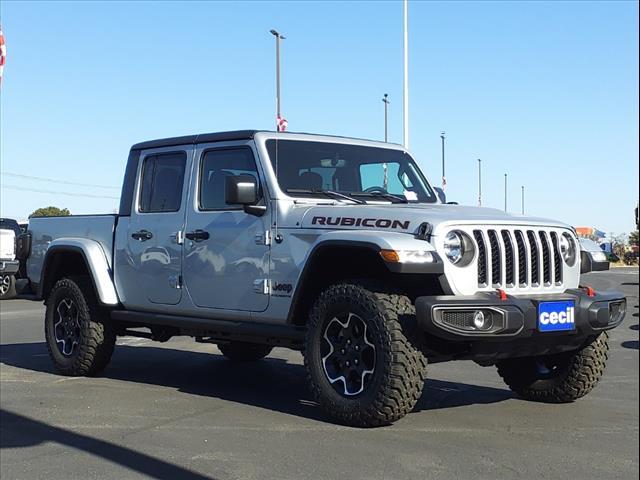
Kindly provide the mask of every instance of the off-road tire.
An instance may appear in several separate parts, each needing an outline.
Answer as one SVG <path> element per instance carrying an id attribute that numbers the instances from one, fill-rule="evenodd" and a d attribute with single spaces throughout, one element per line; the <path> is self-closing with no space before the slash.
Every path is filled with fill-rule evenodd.
<path id="1" fill-rule="evenodd" d="M 259 360 L 269 355 L 272 350 L 271 346 L 262 345 L 242 342 L 232 342 L 224 344 L 219 344 L 218 348 L 224 356 L 233 362 L 250 362 Z"/>
<path id="2" fill-rule="evenodd" d="M 71 277 L 58 280 L 48 296 L 45 318 L 45 336 L 49 354 L 57 370 L 61 373 L 68 376 L 93 376 L 98 374 L 108 365 L 114 350 L 116 338 L 115 330 L 108 316 L 108 312 L 99 305 L 95 295 L 92 283 L 88 277 Z M 56 341 L 54 327 L 57 320 L 57 306 L 65 299 L 71 299 L 77 307 L 78 314 L 79 338 L 77 347 L 70 356 L 65 356 L 60 350 Z"/>
<path id="3" fill-rule="evenodd" d="M 602 377 L 608 357 L 608 332 L 602 332 L 576 351 L 545 357 L 531 357 L 511 359 L 502 361 L 497 364 L 498 372 L 510 389 L 522 397 L 528 400 L 550 403 L 568 403 L 586 395 L 591 391 Z M 547 358 L 558 365 L 557 371 L 551 376 L 540 375 L 537 365 L 538 360 Z"/>
<path id="4" fill-rule="evenodd" d="M 0 294 L 0 300 L 5 300 L 15 298 L 17 294 L 16 289 L 16 279 L 14 275 L 8 275 L 4 274 L 0 276 L 0 281 L 1 285 Z"/>
<path id="5" fill-rule="evenodd" d="M 427 358 L 420 352 L 415 321 L 415 308 L 407 297 L 388 288 L 348 282 L 330 286 L 320 294 L 311 310 L 303 354 L 310 388 L 320 407 L 333 419 L 342 424 L 360 427 L 374 427 L 392 423 L 412 411 L 421 396 L 427 372 Z M 344 310 L 359 315 L 366 325 L 371 341 L 375 346 L 375 369 L 364 391 L 355 396 L 347 396 L 336 391 L 327 377 L 322 362 L 322 345 L 325 326 Z"/>

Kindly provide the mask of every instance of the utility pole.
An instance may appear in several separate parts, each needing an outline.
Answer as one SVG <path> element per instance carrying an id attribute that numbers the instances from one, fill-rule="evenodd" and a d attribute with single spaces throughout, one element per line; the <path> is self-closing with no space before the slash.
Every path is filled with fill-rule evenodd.
<path id="1" fill-rule="evenodd" d="M 441 140 L 442 162 L 442 190 L 445 191 L 446 189 L 445 162 L 445 133 L 446 132 L 442 131 L 440 136 Z"/>
<path id="2" fill-rule="evenodd" d="M 269 32 L 275 36 L 276 42 L 276 131 L 280 132 L 282 127 L 281 122 L 281 105 L 280 82 L 280 41 L 286 39 L 280 33 L 273 29 Z"/>
<path id="3" fill-rule="evenodd" d="M 388 106 L 390 103 L 387 92 L 386 94 L 385 92 L 383 99 L 382 100 L 384 104 L 384 139 L 385 143 L 388 142 Z"/>
<path id="4" fill-rule="evenodd" d="M 409 96 L 408 73 L 408 0 L 404 0 L 403 8 L 404 32 L 404 48 L 403 52 L 404 60 L 404 74 L 403 97 L 403 143 L 405 150 L 409 150 Z"/>
<path id="5" fill-rule="evenodd" d="M 478 206 L 481 207 L 482 205 L 482 170 L 481 166 L 482 164 L 482 160 L 478 158 Z"/>
<path id="6" fill-rule="evenodd" d="M 504 211 L 507 212 L 507 173 L 505 173 L 504 176 Z"/>
<path id="7" fill-rule="evenodd" d="M 525 189 L 524 185 L 522 186 L 521 187 L 521 212 L 523 216 L 525 213 Z"/>

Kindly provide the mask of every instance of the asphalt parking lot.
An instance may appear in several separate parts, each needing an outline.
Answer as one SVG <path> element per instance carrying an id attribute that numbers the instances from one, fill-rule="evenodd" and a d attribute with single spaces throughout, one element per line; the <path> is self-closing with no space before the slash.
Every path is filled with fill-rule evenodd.
<path id="1" fill-rule="evenodd" d="M 99 378 L 68 378 L 54 373 L 42 338 L 43 305 L 23 298 L 0 303 L 0 478 L 5 479 L 119 479 L 142 478 L 171 479 L 313 479 L 520 478 L 638 478 L 638 418 L 638 268 L 623 268 L 585 276 L 584 281 L 599 289 L 622 289 L 630 300 L 627 318 L 611 335 L 611 356 L 604 379 L 589 396 L 567 406 L 537 404 L 517 399 L 504 385 L 493 368 L 483 368 L 465 361 L 431 366 L 424 394 L 414 412 L 390 427 L 364 430 L 333 425 L 324 419 L 306 389 L 300 353 L 278 349 L 266 360 L 254 364 L 234 365 L 225 360 L 214 347 L 181 338 L 162 344 L 140 339 L 121 338 L 109 368 Z"/>

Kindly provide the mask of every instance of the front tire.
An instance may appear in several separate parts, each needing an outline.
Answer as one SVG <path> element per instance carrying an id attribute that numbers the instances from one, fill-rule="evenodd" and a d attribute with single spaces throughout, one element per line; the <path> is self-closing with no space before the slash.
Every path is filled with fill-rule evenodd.
<path id="1" fill-rule="evenodd" d="M 116 336 L 114 329 L 105 312 L 98 304 L 90 279 L 84 277 L 62 278 L 54 286 L 48 298 L 45 319 L 45 337 L 50 357 L 59 373 L 70 376 L 93 376 L 101 372 L 109 363 L 115 346 Z"/>
<path id="2" fill-rule="evenodd" d="M 586 395 L 591 391 L 602 377 L 608 357 L 608 332 L 602 332 L 579 350 L 547 356 L 518 358 L 501 361 L 497 364 L 498 372 L 510 389 L 522 397 L 528 400 L 550 403 L 568 403 Z"/>
<path id="3" fill-rule="evenodd" d="M 232 342 L 224 344 L 219 344 L 218 348 L 224 356 L 233 362 L 250 362 L 259 360 L 267 356 L 272 350 L 271 346 L 262 345 L 242 342 Z"/>
<path id="4" fill-rule="evenodd" d="M 4 300 L 11 299 L 16 297 L 16 280 L 14 275 L 1 274 L 0 277 L 0 300 Z"/>
<path id="5" fill-rule="evenodd" d="M 407 297 L 383 288 L 369 288 L 353 283 L 344 283 L 331 286 L 321 293 L 311 311 L 305 344 L 304 357 L 310 387 L 318 404 L 330 417 L 343 424 L 361 427 L 373 427 L 392 423 L 412 411 L 422 393 L 427 371 L 427 360 L 411 339 L 415 330 L 415 308 Z"/>

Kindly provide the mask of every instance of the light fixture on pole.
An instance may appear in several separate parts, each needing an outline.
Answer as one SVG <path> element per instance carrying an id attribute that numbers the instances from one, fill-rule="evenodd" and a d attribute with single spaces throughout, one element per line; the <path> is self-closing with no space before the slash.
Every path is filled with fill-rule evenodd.
<path id="1" fill-rule="evenodd" d="M 384 139 L 385 143 L 388 142 L 388 106 L 390 103 L 387 92 L 385 93 L 383 97 L 382 101 L 384 104 Z"/>
<path id="2" fill-rule="evenodd" d="M 404 39 L 404 47 L 403 51 L 404 65 L 403 98 L 403 145 L 406 151 L 409 149 L 409 96 L 408 73 L 408 0 L 404 0 L 403 9 Z"/>
<path id="3" fill-rule="evenodd" d="M 478 158 L 478 206 L 481 207 L 482 205 L 482 170 L 481 166 L 482 164 L 482 160 Z"/>
<path id="4" fill-rule="evenodd" d="M 446 186 L 445 165 L 445 133 L 446 132 L 442 131 L 440 136 L 441 140 L 442 165 L 442 190 L 444 191 L 446 190 Z"/>
<path id="5" fill-rule="evenodd" d="M 280 41 L 286 38 L 278 32 L 273 29 L 269 31 L 275 37 L 276 41 L 276 130 L 279 132 L 285 131 L 287 127 L 288 123 L 281 115 L 281 104 L 280 81 Z"/>

